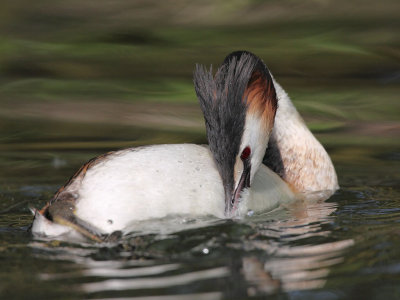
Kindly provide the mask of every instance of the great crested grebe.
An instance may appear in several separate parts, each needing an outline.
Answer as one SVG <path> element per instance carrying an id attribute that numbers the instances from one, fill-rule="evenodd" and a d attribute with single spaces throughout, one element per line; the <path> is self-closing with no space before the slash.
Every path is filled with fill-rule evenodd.
<path id="1" fill-rule="evenodd" d="M 99 241 L 115 231 L 124 231 L 133 222 L 172 215 L 189 215 L 193 216 L 212 215 L 221 218 L 242 215 L 249 210 L 266 211 L 286 202 L 301 198 L 328 198 L 338 187 L 336 174 L 328 154 L 308 129 L 285 92 L 275 81 L 262 61 L 252 53 L 239 51 L 228 55 L 214 76 L 202 66 L 196 66 L 194 77 L 195 88 L 205 120 L 209 147 L 191 144 L 155 145 L 127 149 L 108 153 L 93 159 L 84 165 L 54 196 L 40 211 L 34 210 L 35 216 L 31 231 L 36 235 L 51 237 L 73 237 L 84 236 Z"/>

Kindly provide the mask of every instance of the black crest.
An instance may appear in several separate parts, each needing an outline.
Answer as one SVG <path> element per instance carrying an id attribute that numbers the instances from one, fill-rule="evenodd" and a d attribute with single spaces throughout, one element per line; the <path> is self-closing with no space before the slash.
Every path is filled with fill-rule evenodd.
<path id="1" fill-rule="evenodd" d="M 194 83 L 196 92 L 205 120 L 208 143 L 223 181 L 226 192 L 231 192 L 233 188 L 233 175 L 235 162 L 239 149 L 244 128 L 246 113 L 246 101 L 243 97 L 250 79 L 256 68 L 260 68 L 260 64 L 264 65 L 260 59 L 251 53 L 242 51 L 232 53 L 226 57 L 223 63 L 217 71 L 214 78 L 211 67 L 209 71 L 203 66 L 197 64 L 194 73 Z"/>

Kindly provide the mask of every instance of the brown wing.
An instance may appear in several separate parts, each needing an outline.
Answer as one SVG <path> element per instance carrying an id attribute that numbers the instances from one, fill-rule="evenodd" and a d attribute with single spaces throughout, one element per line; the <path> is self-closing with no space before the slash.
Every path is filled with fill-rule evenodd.
<path id="1" fill-rule="evenodd" d="M 39 211 L 42 215 L 46 215 L 50 206 L 51 205 L 56 202 L 61 201 L 73 202 L 74 205 L 77 196 L 70 192 L 65 192 L 71 185 L 77 181 L 81 181 L 85 176 L 88 170 L 92 167 L 105 160 L 109 156 L 115 153 L 115 151 L 111 151 L 94 158 L 90 159 L 88 162 L 81 166 L 81 168 L 69 179 L 65 185 L 61 187 L 44 207 Z"/>

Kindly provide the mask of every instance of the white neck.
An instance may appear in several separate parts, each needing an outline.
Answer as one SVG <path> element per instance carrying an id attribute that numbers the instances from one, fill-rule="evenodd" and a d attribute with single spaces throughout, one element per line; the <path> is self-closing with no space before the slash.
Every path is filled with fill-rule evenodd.
<path id="1" fill-rule="evenodd" d="M 272 132 L 264 163 L 281 176 L 292 188 L 296 192 L 304 194 L 306 196 L 312 193 L 323 192 L 331 195 L 338 187 L 336 172 L 329 156 L 323 147 L 313 135 L 308 128 L 292 103 L 289 97 L 279 84 L 274 79 L 274 84 L 278 99 L 278 107 L 275 119 L 274 127 Z"/>

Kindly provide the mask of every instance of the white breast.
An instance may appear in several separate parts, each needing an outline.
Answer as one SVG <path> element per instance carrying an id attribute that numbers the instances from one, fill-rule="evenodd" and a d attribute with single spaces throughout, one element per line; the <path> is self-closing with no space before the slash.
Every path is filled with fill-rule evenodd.
<path id="1" fill-rule="evenodd" d="M 207 215 L 213 215 L 220 218 L 224 217 L 224 192 L 221 180 L 210 152 L 206 147 L 190 144 L 181 145 L 159 145 L 123 151 L 89 169 L 79 190 L 79 198 L 76 205 L 76 215 L 80 218 L 89 222 L 103 231 L 108 232 L 125 228 L 130 222 L 163 217 L 172 214 Z"/>

